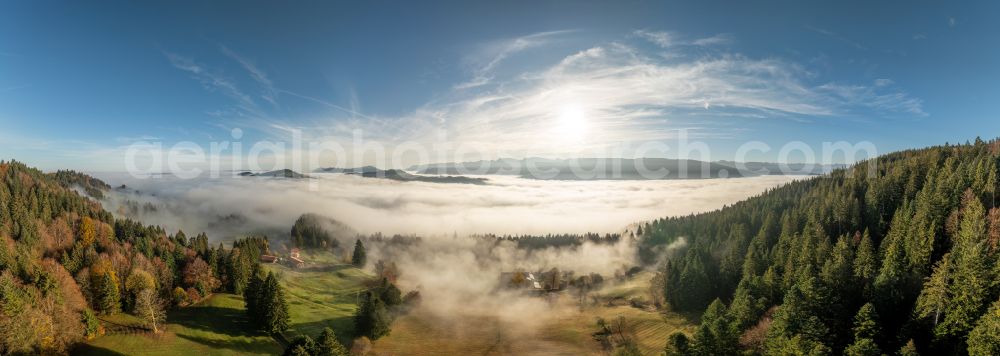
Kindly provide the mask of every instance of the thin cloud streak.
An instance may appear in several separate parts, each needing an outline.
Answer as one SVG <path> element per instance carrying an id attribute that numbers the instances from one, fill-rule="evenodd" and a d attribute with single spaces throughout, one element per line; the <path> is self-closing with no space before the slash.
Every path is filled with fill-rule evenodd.
<path id="1" fill-rule="evenodd" d="M 290 119 L 268 114 L 233 83 L 191 59 L 167 52 L 173 66 L 190 73 L 210 91 L 219 91 L 236 100 L 235 116 L 243 119 L 243 127 L 256 129 L 275 137 L 288 137 L 288 128 L 301 128 L 306 140 L 331 139 L 343 144 L 359 129 L 367 140 L 379 142 L 389 149 L 404 142 L 454 150 L 470 146 L 485 154 L 482 158 L 539 156 L 568 157 L 593 152 L 607 152 L 607 148 L 674 139 L 682 128 L 692 138 L 726 137 L 733 127 L 727 124 L 730 120 L 776 118 L 805 122 L 821 118 L 896 115 L 927 116 L 921 100 L 895 88 L 890 79 L 883 78 L 868 85 L 817 82 L 815 73 L 800 64 L 777 58 L 754 58 L 722 51 L 736 39 L 726 34 L 691 39 L 668 32 L 636 30 L 622 40 L 600 44 L 566 55 L 556 62 L 500 77 L 497 70 L 501 63 L 532 48 L 543 46 L 569 31 L 544 32 L 488 44 L 478 53 L 479 63 L 468 81 L 455 85 L 451 91 L 399 117 L 378 117 L 362 114 L 354 103 L 349 107 L 304 94 L 275 87 L 269 76 L 252 62 L 222 45 L 222 52 L 239 63 L 255 81 L 277 97 L 285 95 L 329 107 L 333 112 L 321 117 Z M 579 112 L 576 122 L 565 124 L 565 112 Z M 666 59 L 658 52 L 665 48 L 681 56 Z M 636 39 L 654 44 L 658 48 L 637 45 Z M 708 46 L 718 49 L 707 52 L 694 49 Z M 833 32 L 812 28 L 818 32 L 834 37 Z M 717 118 L 719 122 L 706 121 L 702 118 Z M 689 52 L 697 53 L 697 57 L 683 56 Z"/>

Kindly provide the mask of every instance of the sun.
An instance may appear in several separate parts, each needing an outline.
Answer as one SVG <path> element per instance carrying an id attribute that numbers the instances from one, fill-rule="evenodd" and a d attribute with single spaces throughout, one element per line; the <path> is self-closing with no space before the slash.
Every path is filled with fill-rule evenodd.
<path id="1" fill-rule="evenodd" d="M 583 139 L 586 135 L 589 128 L 585 110 L 580 105 L 574 104 L 569 104 L 560 108 L 555 125 L 555 134 L 564 139 L 576 141 Z"/>

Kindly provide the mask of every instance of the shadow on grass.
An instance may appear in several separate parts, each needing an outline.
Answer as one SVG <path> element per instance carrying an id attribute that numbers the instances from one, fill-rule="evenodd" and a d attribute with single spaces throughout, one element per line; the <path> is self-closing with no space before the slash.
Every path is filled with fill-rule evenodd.
<path id="1" fill-rule="evenodd" d="M 218 349 L 228 349 L 238 351 L 257 351 L 280 352 L 281 347 L 269 334 L 255 329 L 243 309 L 237 309 L 213 306 L 198 306 L 180 309 L 172 315 L 170 322 L 193 330 L 199 330 L 221 334 L 231 337 L 264 337 L 259 339 L 243 339 L 237 340 L 222 338 L 212 338 L 186 334 L 182 332 L 176 334 L 177 337 Z"/>
<path id="2" fill-rule="evenodd" d="M 293 323 L 292 329 L 303 333 L 291 333 L 285 332 L 290 340 L 298 336 L 307 335 L 315 340 L 325 327 L 329 327 L 334 331 L 339 341 L 345 345 L 349 345 L 354 337 L 354 321 L 353 316 L 343 316 L 307 323 Z"/>
<path id="3" fill-rule="evenodd" d="M 240 309 L 227 308 L 211 306 L 198 306 L 196 307 L 182 308 L 175 313 L 170 318 L 170 322 L 176 324 L 193 329 L 215 332 L 232 336 L 266 336 L 267 334 L 263 332 L 254 330 L 244 311 Z"/>
<path id="4" fill-rule="evenodd" d="M 252 351 L 256 352 L 279 353 L 282 349 L 278 342 L 271 338 L 247 340 L 224 340 L 212 339 L 190 335 L 176 334 L 177 337 L 184 339 L 210 347 L 214 349 L 225 349 L 242 352 Z"/>
<path id="5" fill-rule="evenodd" d="M 321 265 L 305 266 L 294 270 L 300 272 L 334 272 L 339 271 L 345 269 L 353 268 L 353 266 L 349 264 L 338 264 L 334 265 L 325 264 Z"/>
<path id="6" fill-rule="evenodd" d="M 126 355 L 115 351 L 85 343 L 81 343 L 72 350 L 72 355 Z"/>

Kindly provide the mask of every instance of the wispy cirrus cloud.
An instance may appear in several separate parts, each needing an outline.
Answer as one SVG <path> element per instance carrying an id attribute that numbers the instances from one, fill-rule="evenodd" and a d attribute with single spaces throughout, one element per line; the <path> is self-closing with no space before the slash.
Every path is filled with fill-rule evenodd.
<path id="1" fill-rule="evenodd" d="M 241 66 L 249 74 L 251 78 L 261 86 L 264 92 L 261 94 L 261 98 L 272 104 L 276 104 L 276 100 L 277 92 L 267 74 L 262 70 L 252 61 L 238 54 L 230 49 L 226 46 L 221 46 L 221 51 L 227 56 L 238 62 Z"/>
<path id="2" fill-rule="evenodd" d="M 735 40 L 734 36 L 727 34 L 718 34 L 707 37 L 695 38 L 686 38 L 676 33 L 666 31 L 634 30 L 632 36 L 640 38 L 650 42 L 662 48 L 668 48 L 678 46 L 697 46 L 702 47 L 726 45 L 733 43 Z"/>
<path id="3" fill-rule="evenodd" d="M 616 41 L 597 44 L 527 69 L 499 70 L 505 61 L 551 43 L 566 31 L 546 32 L 488 44 L 480 53 L 469 79 L 453 86 L 452 90 L 398 117 L 380 117 L 364 114 L 354 105 L 337 103 L 307 95 L 276 88 L 263 70 L 235 53 L 225 53 L 239 63 L 259 85 L 278 94 L 330 108 L 328 116 L 321 117 L 272 119 L 263 114 L 253 127 L 273 136 L 287 136 L 289 129 L 301 129 L 307 138 L 348 142 L 357 129 L 365 133 L 365 139 L 391 145 L 406 142 L 447 147 L 474 146 L 481 151 L 513 156 L 524 155 L 565 156 L 619 145 L 673 139 L 681 128 L 694 137 L 724 137 L 740 130 L 734 120 L 776 118 L 800 121 L 843 117 L 926 116 L 922 101 L 901 90 L 887 77 L 864 84 L 823 81 L 810 65 L 775 57 L 756 58 L 727 52 L 727 46 L 736 40 L 730 35 L 687 37 L 666 32 L 638 30 Z M 253 99 L 228 81 L 191 59 L 170 55 L 173 66 L 191 73 L 209 89 L 225 92 L 240 106 L 257 106 Z M 660 52 L 665 48 L 683 55 L 666 59 Z M 713 51 L 701 50 L 712 45 Z"/>
<path id="4" fill-rule="evenodd" d="M 456 92 L 452 96 L 421 107 L 410 116 L 399 118 L 396 127 L 405 127 L 418 137 L 437 138 L 446 135 L 456 146 L 467 141 L 491 150 L 554 154 L 569 150 L 611 146 L 623 142 L 638 142 L 669 139 L 681 128 L 698 135 L 725 135 L 730 129 L 717 124 L 741 118 L 784 118 L 793 120 L 859 116 L 925 116 L 921 100 L 893 87 L 890 79 L 882 79 L 870 85 L 854 85 L 818 81 L 816 74 L 804 65 L 777 58 L 754 58 L 736 54 L 703 55 L 681 60 L 666 60 L 653 51 L 624 42 L 617 41 L 599 45 L 571 54 L 546 67 L 507 78 L 495 78 L 493 84 Z M 568 109 L 583 112 L 586 134 L 568 141 L 560 131 L 565 128 L 561 118 Z M 653 37 L 677 47 L 677 37 Z M 721 45 L 719 40 L 701 41 Z"/>
<path id="5" fill-rule="evenodd" d="M 250 95 L 245 94 L 237 85 L 233 80 L 211 70 L 206 66 L 197 62 L 192 58 L 169 52 L 164 52 L 167 58 L 174 67 L 180 70 L 190 73 L 194 79 L 198 80 L 206 90 L 218 92 L 235 100 L 240 109 L 254 115 L 259 115 L 259 110 L 257 104 Z"/>
<path id="6" fill-rule="evenodd" d="M 806 26 L 807 29 L 817 33 L 831 38 L 844 43 L 853 47 L 860 50 L 866 50 L 869 48 L 862 43 L 846 37 L 836 32 L 829 30 L 813 26 Z"/>
<path id="7" fill-rule="evenodd" d="M 455 85 L 455 89 L 463 89 L 472 88 L 487 84 L 493 79 L 494 70 L 507 58 L 519 52 L 533 48 L 539 47 L 549 43 L 557 36 L 574 32 L 574 30 L 559 30 L 535 33 L 514 38 L 495 41 L 486 44 L 465 59 L 473 66 L 473 77 L 469 80 Z"/>

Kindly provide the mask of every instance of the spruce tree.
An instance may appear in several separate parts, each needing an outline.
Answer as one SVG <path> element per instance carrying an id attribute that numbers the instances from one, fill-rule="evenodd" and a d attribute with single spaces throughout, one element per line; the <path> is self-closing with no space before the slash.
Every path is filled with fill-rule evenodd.
<path id="1" fill-rule="evenodd" d="M 100 283 L 98 287 L 98 304 L 104 314 L 112 314 L 117 313 L 120 309 L 120 295 L 117 284 L 110 272 L 105 274 L 99 279 Z"/>
<path id="2" fill-rule="evenodd" d="M 378 289 L 379 291 L 379 298 L 388 306 L 394 306 L 402 303 L 402 296 L 401 291 L 386 278 L 382 278 L 382 280 Z"/>
<path id="3" fill-rule="evenodd" d="M 668 356 L 686 356 L 692 354 L 690 342 L 688 337 L 684 333 L 677 331 L 670 335 L 667 342 L 665 353 Z"/>
<path id="4" fill-rule="evenodd" d="M 694 346 L 696 350 L 699 354 L 710 355 L 729 355 L 738 353 L 738 343 L 739 335 L 737 331 L 733 328 L 733 324 L 728 315 L 727 308 L 717 297 L 710 305 L 702 317 L 702 323 L 696 332 Z"/>
<path id="5" fill-rule="evenodd" d="M 942 314 L 948 306 L 950 298 L 949 288 L 951 281 L 952 270 L 951 263 L 951 254 L 945 254 L 941 260 L 936 264 L 931 275 L 926 281 L 920 295 L 917 300 L 916 309 L 917 316 L 921 318 L 929 318 L 933 320 L 933 325 L 937 326 L 941 319 Z"/>
<path id="6" fill-rule="evenodd" d="M 255 323 L 259 323 L 262 317 L 262 313 L 260 309 L 260 302 L 264 282 L 262 278 L 262 273 L 260 265 L 258 263 L 254 263 L 248 280 L 247 286 L 244 290 L 244 299 L 247 315 Z"/>
<path id="7" fill-rule="evenodd" d="M 945 314 L 944 319 L 934 331 L 940 337 L 958 338 L 963 337 L 975 326 L 975 322 L 986 309 L 988 301 L 989 287 L 992 282 L 984 236 L 986 231 L 985 212 L 983 207 L 978 198 L 967 192 L 964 204 L 958 238 L 952 252 L 954 259 L 954 273 L 952 285 L 949 289 L 952 297 Z"/>
<path id="8" fill-rule="evenodd" d="M 1000 355 L 1000 300 L 997 300 L 990 308 L 978 321 L 975 327 L 969 334 L 967 342 L 968 348 L 967 350 L 970 356 L 979 356 Z"/>
<path id="9" fill-rule="evenodd" d="M 920 356 L 920 354 L 917 350 L 914 342 L 911 338 L 897 353 L 898 356 Z"/>
<path id="10" fill-rule="evenodd" d="M 365 247 L 362 242 L 358 239 L 355 245 L 352 257 L 352 264 L 355 266 L 360 268 L 365 266 L 367 257 L 366 255 L 366 251 Z"/>
<path id="11" fill-rule="evenodd" d="M 375 293 L 368 291 L 363 298 L 355 316 L 355 331 L 357 336 L 365 336 L 372 340 L 376 340 L 380 337 L 388 334 L 391 321 L 390 316 L 384 304 Z"/>
<path id="12" fill-rule="evenodd" d="M 314 355 L 314 351 L 317 346 L 313 339 L 306 335 L 298 337 L 291 341 L 284 351 L 283 356 L 309 356 Z"/>
<path id="13" fill-rule="evenodd" d="M 337 339 L 333 330 L 328 327 L 322 331 L 316 344 L 316 348 L 312 355 L 319 356 L 345 356 L 350 355 L 348 351 Z"/>
<path id="14" fill-rule="evenodd" d="M 268 332 L 273 334 L 277 334 L 288 329 L 290 320 L 287 302 L 285 298 L 283 289 L 280 285 L 273 273 L 269 272 L 264 284 L 263 300 L 261 305 L 263 318 L 263 329 Z"/>

